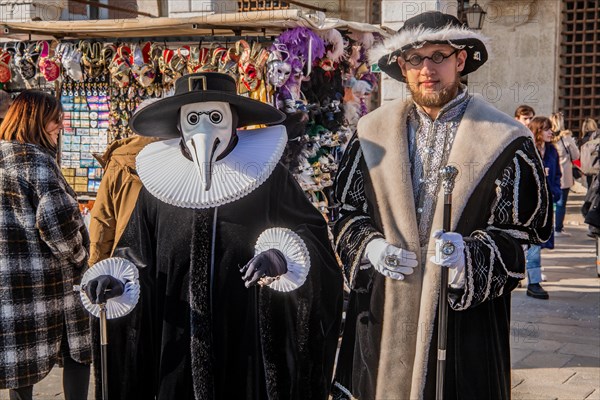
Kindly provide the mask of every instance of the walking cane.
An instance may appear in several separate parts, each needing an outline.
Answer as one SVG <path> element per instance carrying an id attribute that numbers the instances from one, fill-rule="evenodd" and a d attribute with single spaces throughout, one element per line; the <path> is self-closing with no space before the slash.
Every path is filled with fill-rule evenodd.
<path id="1" fill-rule="evenodd" d="M 99 304 L 100 310 L 100 340 L 101 362 L 102 397 L 103 400 L 108 400 L 108 374 L 107 369 L 108 361 L 107 357 L 108 353 L 108 341 L 107 328 L 106 307 L 106 303 Z"/>
<path id="2" fill-rule="evenodd" d="M 80 285 L 74 285 L 74 290 L 80 294 L 80 298 L 87 311 L 99 318 L 100 328 L 100 361 L 102 388 L 102 400 L 108 400 L 108 343 L 107 320 L 112 319 L 119 318 L 131 312 L 137 303 L 140 295 L 139 277 L 137 268 L 129 261 L 125 259 L 116 257 L 112 257 L 99 262 L 90 268 L 84 273 Z M 107 300 L 105 303 L 93 304 L 87 296 L 84 289 L 90 280 L 101 275 L 109 275 L 126 282 L 124 292 L 121 296 Z"/>
<path id="3" fill-rule="evenodd" d="M 448 268 L 442 268 L 441 273 L 441 279 L 439 295 L 438 318 L 438 342 L 437 365 L 436 388 L 436 400 L 442 400 L 444 396 L 444 381 L 446 354 L 447 330 L 447 319 L 448 309 L 447 302 Z M 444 194 L 443 225 L 443 230 L 446 232 L 451 230 L 451 216 L 452 194 L 454 187 L 455 179 L 458 174 L 458 170 L 452 166 L 446 166 L 440 170 Z M 447 249 L 443 246 L 441 251 L 451 254 L 454 250 L 454 246 L 450 245 Z"/>

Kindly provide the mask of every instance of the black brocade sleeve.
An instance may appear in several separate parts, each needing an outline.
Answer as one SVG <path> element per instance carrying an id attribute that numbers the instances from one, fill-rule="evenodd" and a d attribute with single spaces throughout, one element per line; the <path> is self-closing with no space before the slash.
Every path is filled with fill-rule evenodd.
<path id="1" fill-rule="evenodd" d="M 465 240 L 465 274 L 464 287 L 460 289 L 450 289 L 449 300 L 451 307 L 455 310 L 465 310 L 509 292 L 517 286 L 519 280 L 525 278 L 525 267 L 524 244 L 540 244 L 548 240 L 551 234 L 553 221 L 552 216 L 552 206 L 542 163 L 531 140 L 525 140 L 508 164 L 503 168 L 494 183 L 495 199 L 492 204 L 486 229 L 473 231 Z"/>
<path id="2" fill-rule="evenodd" d="M 367 200 L 364 192 L 363 175 L 366 168 L 358 138 L 355 134 L 349 143 L 340 165 L 334 188 L 336 199 L 341 205 L 339 218 L 334 227 L 334 240 L 335 250 L 342 261 L 346 283 L 350 289 L 354 288 L 355 281 L 366 245 L 374 238 L 380 238 L 384 236 L 374 228 L 369 213 Z"/>

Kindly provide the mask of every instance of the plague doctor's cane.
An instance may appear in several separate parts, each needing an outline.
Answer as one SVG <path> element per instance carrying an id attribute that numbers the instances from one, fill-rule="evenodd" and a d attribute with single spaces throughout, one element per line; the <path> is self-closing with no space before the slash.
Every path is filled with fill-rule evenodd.
<path id="1" fill-rule="evenodd" d="M 442 400 L 444 395 L 444 382 L 446 353 L 447 331 L 447 322 L 448 308 L 447 304 L 448 282 L 448 268 L 443 267 L 441 271 L 441 279 L 438 304 L 438 342 L 437 365 L 436 388 L 436 400 Z M 443 225 L 443 230 L 447 232 L 452 230 L 451 223 L 452 194 L 456 177 L 458 174 L 458 169 L 450 165 L 440 169 L 440 175 L 442 179 L 442 184 L 444 192 Z M 442 253 L 449 256 L 455 251 L 453 243 L 445 243 L 440 250 Z"/>
<path id="2" fill-rule="evenodd" d="M 129 313 L 135 306 L 139 300 L 140 290 L 138 279 L 138 270 L 133 263 L 128 260 L 123 258 L 114 257 L 106 259 L 95 264 L 85 272 L 82 278 L 81 285 L 75 285 L 74 290 L 79 292 L 81 300 L 86 310 L 99 319 L 100 327 L 101 378 L 102 384 L 102 396 L 103 400 L 108 400 L 108 370 L 107 372 L 108 349 L 107 320 L 121 317 Z M 124 290 L 122 295 L 117 297 L 108 299 L 105 303 L 97 304 L 92 303 L 83 289 L 91 279 L 95 278 L 102 275 L 109 275 L 119 280 L 124 283 Z"/>

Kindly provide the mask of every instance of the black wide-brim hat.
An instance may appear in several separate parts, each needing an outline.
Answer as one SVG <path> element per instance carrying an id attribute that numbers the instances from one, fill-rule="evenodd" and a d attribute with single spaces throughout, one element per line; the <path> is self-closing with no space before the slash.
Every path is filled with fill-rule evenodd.
<path id="1" fill-rule="evenodd" d="M 237 128 L 252 125 L 271 125 L 281 123 L 285 118 L 285 114 L 272 106 L 262 102 L 238 95 L 236 89 L 236 83 L 233 77 L 225 74 L 213 72 L 204 72 L 186 75 L 178 79 L 175 84 L 175 91 L 174 95 L 154 102 L 133 115 L 129 122 L 129 127 L 136 133 L 143 136 L 149 136 L 165 138 L 175 138 L 180 136 L 177 128 L 178 122 L 179 109 L 186 104 L 211 101 L 228 103 L 235 109 L 238 116 Z"/>
<path id="2" fill-rule="evenodd" d="M 413 48 L 419 48 L 426 44 L 447 44 L 453 47 L 468 52 L 464 68 L 460 75 L 466 75 L 476 70 L 488 60 L 488 53 L 486 49 L 487 38 L 463 25 L 456 17 L 436 11 L 428 11 L 406 20 L 402 28 L 394 35 L 387 39 L 383 43 L 373 47 L 369 54 L 371 64 L 377 63 L 380 69 L 394 79 L 406 82 L 397 60 L 403 52 Z"/>

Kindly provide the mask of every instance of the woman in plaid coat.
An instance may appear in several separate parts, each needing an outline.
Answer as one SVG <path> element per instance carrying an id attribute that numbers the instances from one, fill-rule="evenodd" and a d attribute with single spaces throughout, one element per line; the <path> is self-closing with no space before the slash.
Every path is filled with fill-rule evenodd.
<path id="1" fill-rule="evenodd" d="M 9 389 L 11 399 L 31 399 L 33 385 L 45 377 L 57 362 L 62 361 L 65 367 L 63 380 L 66 399 L 86 400 L 89 380 L 89 364 L 91 360 L 91 345 L 88 316 L 72 286 L 79 283 L 87 262 L 89 239 L 73 191 L 65 181 L 55 160 L 59 132 L 62 127 L 62 105 L 53 97 L 40 91 L 24 91 L 15 100 L 0 127 L 0 388 Z"/>

